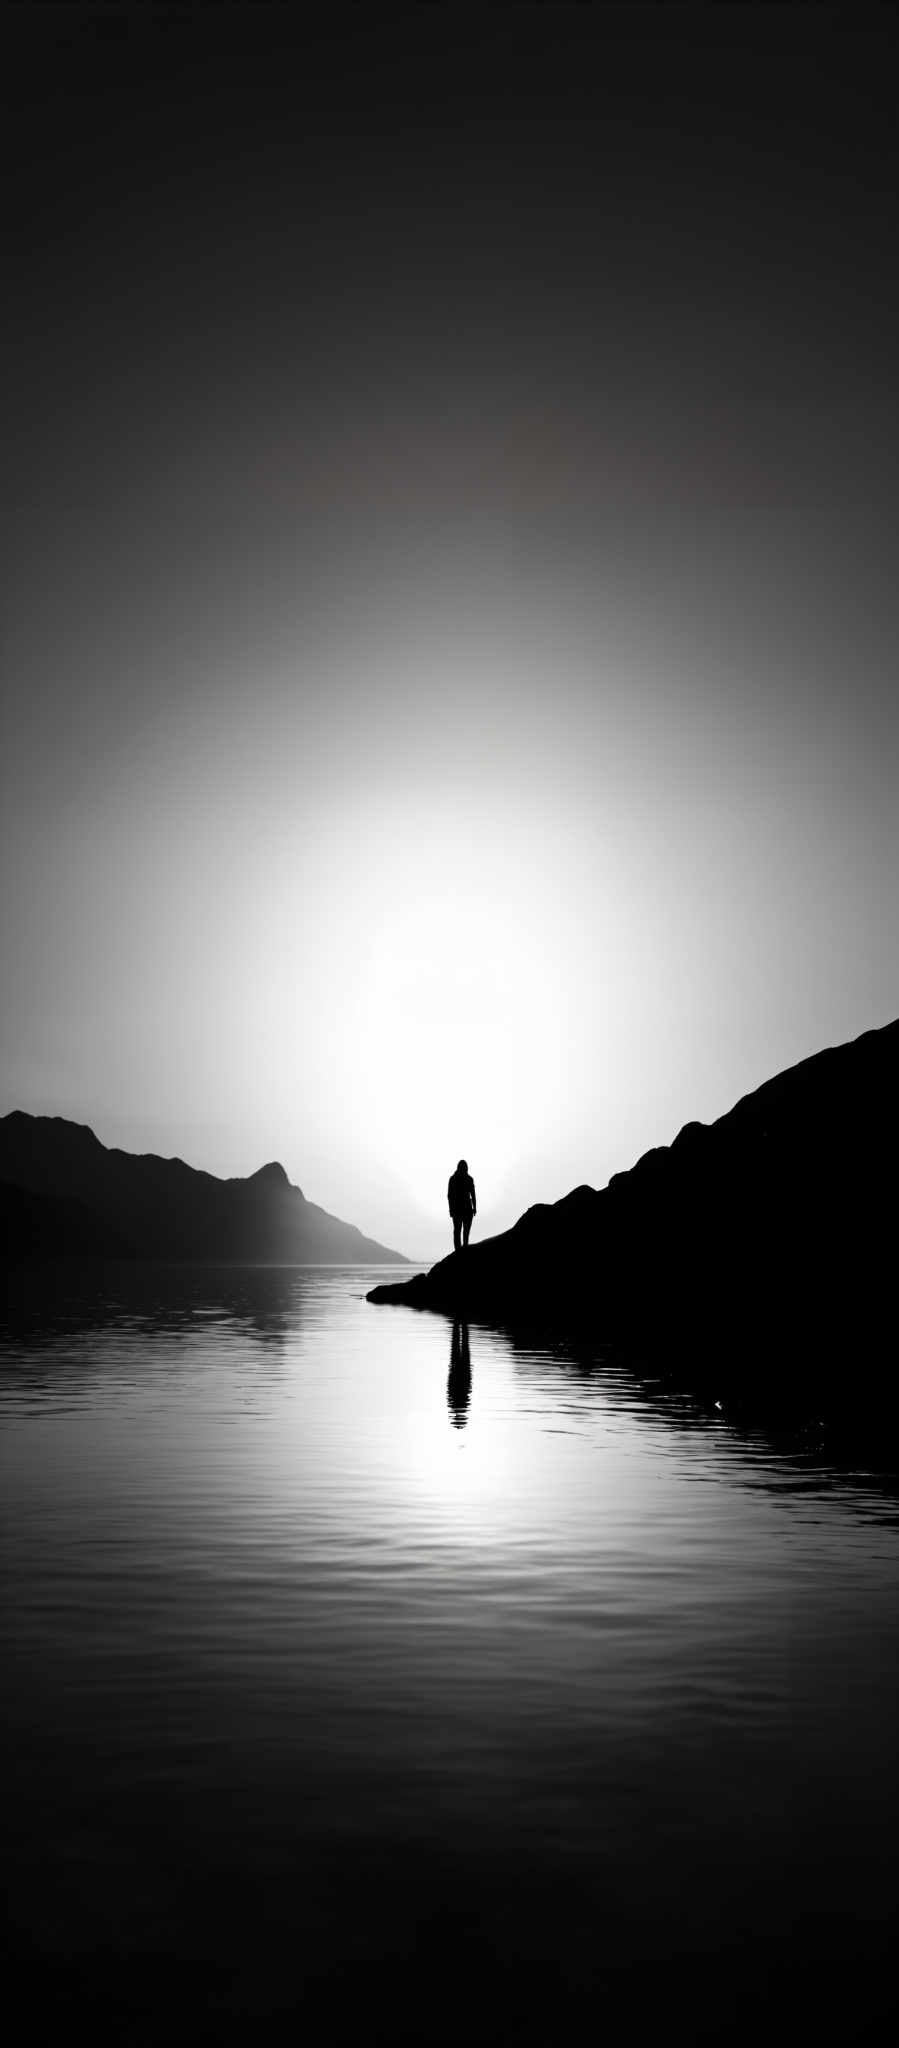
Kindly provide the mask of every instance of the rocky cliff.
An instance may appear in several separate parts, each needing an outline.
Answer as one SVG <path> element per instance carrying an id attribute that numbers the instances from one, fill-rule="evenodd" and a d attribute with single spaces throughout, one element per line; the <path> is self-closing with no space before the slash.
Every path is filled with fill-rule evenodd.
<path id="1" fill-rule="evenodd" d="M 899 1020 L 841 1047 L 825 1050 L 765 1083 L 710 1126 L 689 1122 L 670 1145 L 654 1149 L 600 1191 L 580 1186 L 557 1204 L 532 1208 L 504 1235 L 471 1246 L 404 1284 L 376 1288 L 368 1299 L 435 1308 L 458 1315 L 513 1321 L 536 1317 L 584 1326 L 600 1339 L 668 1341 L 765 1357 L 775 1334 L 780 1355 L 786 1345 L 826 1343 L 830 1364 L 842 1349 L 848 1370 L 883 1376 L 882 1332 L 893 1325 L 896 1252 L 894 1174 L 899 1145 Z"/>

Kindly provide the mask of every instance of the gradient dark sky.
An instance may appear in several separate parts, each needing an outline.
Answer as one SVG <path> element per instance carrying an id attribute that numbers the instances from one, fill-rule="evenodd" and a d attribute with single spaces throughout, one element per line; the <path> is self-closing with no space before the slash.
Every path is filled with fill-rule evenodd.
<path id="1" fill-rule="evenodd" d="M 486 1229 L 583 1179 L 596 1184 L 692 1116 L 712 1117 L 775 1069 L 899 1012 L 897 941 L 897 59 L 892 10 L 716 8 L 331 11 L 311 28 L 289 9 L 11 7 L 3 17 L 15 202 L 7 236 L 2 1104 L 78 1116 L 111 1143 L 180 1154 L 217 1172 L 246 1172 L 275 1155 L 315 1198 L 413 1253 L 437 1246 L 446 1173 L 463 1150 L 479 1172 Z"/>

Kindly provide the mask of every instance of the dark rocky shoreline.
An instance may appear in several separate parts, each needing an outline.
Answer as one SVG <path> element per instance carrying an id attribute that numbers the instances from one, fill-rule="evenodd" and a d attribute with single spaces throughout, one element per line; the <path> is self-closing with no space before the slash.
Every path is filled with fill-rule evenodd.
<path id="1" fill-rule="evenodd" d="M 853 1379 L 868 1399 L 895 1411 L 895 1247 L 893 1167 L 899 1148 L 899 1026 L 899 1020 L 840 1047 L 827 1049 L 768 1081 L 710 1126 L 688 1123 L 670 1146 L 656 1148 L 598 1192 L 583 1185 L 554 1205 L 532 1207 L 510 1231 L 449 1256 L 425 1273 L 372 1289 L 367 1299 L 487 1321 L 534 1322 L 656 1352 L 662 1348 L 729 1385 L 750 1382 L 780 1394 L 808 1389 L 824 1413 Z"/>

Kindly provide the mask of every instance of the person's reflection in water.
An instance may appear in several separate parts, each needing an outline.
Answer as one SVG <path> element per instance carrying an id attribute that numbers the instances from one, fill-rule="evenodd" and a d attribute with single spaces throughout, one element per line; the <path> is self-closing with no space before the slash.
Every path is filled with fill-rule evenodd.
<path id="1" fill-rule="evenodd" d="M 447 1392 L 447 1401 L 451 1422 L 457 1428 L 465 1427 L 468 1416 L 472 1378 L 469 1345 L 468 1323 L 456 1320 L 453 1324 Z"/>

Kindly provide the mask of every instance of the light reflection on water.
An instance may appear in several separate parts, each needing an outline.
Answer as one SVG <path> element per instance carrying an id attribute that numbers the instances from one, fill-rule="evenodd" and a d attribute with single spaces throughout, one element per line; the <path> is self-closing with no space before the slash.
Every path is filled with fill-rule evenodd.
<path id="1" fill-rule="evenodd" d="M 640 2000 L 688 1998 L 693 2037 L 719 2038 L 727 1972 L 752 1966 L 727 2036 L 790 2010 L 789 2038 L 845 2040 L 885 2018 L 892 1994 L 887 1935 L 896 1904 L 899 1515 L 888 1485 L 736 1434 L 726 1420 L 643 1384 L 619 1363 L 364 1302 L 366 1269 L 125 1272 L 7 1324 L 1 1382 L 6 1756 L 16 1758 L 9 1841 L 20 1951 L 40 1976 L 30 2038 L 54 2038 L 74 1984 L 95 2031 L 130 2039 L 203 2039 L 284 2022 L 327 1986 L 330 2039 L 542 2039 L 564 2031 L 576 1996 Z"/>

